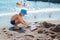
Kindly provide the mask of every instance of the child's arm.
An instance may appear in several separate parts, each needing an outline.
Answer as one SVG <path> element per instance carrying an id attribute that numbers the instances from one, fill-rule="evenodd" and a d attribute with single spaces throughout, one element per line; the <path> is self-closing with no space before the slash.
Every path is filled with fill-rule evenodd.
<path id="1" fill-rule="evenodd" d="M 20 22 L 25 25 L 28 26 L 28 22 L 27 24 L 23 19 L 23 17 L 22 19 L 19 15 L 18 18 L 19 22 Z"/>
<path id="2" fill-rule="evenodd" d="M 26 21 L 23 22 L 27 24 L 27 26 L 29 26 L 29 22 L 28 24 Z"/>

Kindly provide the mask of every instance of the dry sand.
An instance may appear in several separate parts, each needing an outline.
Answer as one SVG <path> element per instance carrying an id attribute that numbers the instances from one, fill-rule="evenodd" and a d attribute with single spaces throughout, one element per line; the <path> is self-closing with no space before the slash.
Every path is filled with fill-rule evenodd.
<path id="1" fill-rule="evenodd" d="M 60 40 L 60 24 L 57 24 L 57 25 L 53 23 L 49 23 L 50 21 L 49 22 L 41 22 L 40 24 L 39 22 L 35 22 L 35 24 L 37 26 L 37 29 L 36 30 L 32 31 L 27 28 L 27 29 L 24 29 L 25 31 L 24 32 L 19 32 L 19 31 L 12 31 L 7 29 L 7 28 L 0 28 L 0 40 Z M 52 21 L 51 22 L 52 22 Z"/>

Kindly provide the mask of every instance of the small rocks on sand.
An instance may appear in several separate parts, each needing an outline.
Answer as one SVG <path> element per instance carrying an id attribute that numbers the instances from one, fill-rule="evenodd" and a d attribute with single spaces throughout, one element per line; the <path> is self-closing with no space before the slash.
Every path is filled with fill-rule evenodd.
<path id="1" fill-rule="evenodd" d="M 0 37 L 0 38 L 4 39 L 6 36 L 8 39 L 11 39 L 11 40 L 60 40 L 60 32 L 55 32 L 55 31 L 60 31 L 60 25 L 55 25 L 56 24 L 48 23 L 48 22 L 44 22 L 40 24 L 40 23 L 37 22 L 36 21 L 34 25 L 37 25 L 33 27 L 37 27 L 37 29 L 33 31 L 30 31 L 29 29 L 28 30 L 26 29 L 26 32 L 25 33 L 19 33 L 20 32 L 10 31 L 10 30 L 9 31 L 8 30 L 6 30 L 6 28 L 3 28 L 2 31 L 0 35 L 2 35 L 3 37 Z M 38 26 L 37 24 L 39 24 Z M 53 30 L 55 30 L 53 31 Z M 33 25 L 32 26 L 33 26 Z M 8 37 L 9 37 L 9 38 Z M 7 39 L 6 40 L 7 40 Z"/>

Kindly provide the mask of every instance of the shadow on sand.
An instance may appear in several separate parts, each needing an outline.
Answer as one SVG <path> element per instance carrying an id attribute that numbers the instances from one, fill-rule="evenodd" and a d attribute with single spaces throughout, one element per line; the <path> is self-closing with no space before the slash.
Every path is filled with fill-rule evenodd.
<path id="1" fill-rule="evenodd" d="M 11 31 L 15 31 L 21 33 L 25 33 L 26 30 L 22 29 L 22 28 L 18 30 L 14 30 L 14 27 L 10 27 L 9 30 Z"/>

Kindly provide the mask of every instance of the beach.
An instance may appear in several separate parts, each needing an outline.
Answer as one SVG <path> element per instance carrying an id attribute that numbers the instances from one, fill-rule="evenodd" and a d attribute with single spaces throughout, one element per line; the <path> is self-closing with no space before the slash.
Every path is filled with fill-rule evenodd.
<path id="1" fill-rule="evenodd" d="M 27 28 L 22 28 L 22 30 L 16 31 L 9 30 L 10 26 L 9 28 L 6 27 L 0 28 L 0 40 L 60 40 L 60 20 L 50 20 L 48 21 L 37 22 L 33 22 L 36 23 L 33 25 L 36 25 L 37 29 L 33 30 L 33 31 L 28 28 L 26 29 Z M 55 28 L 58 27 L 57 29 Z M 21 31 L 24 30 L 26 31 Z"/>
<path id="2" fill-rule="evenodd" d="M 60 4 L 47 2 L 38 1 L 34 1 L 20 0 L 0 0 L 0 40 L 60 40 Z M 10 22 L 11 21 L 11 17 L 16 14 L 19 14 L 21 9 L 26 9 L 27 11 L 27 16 L 26 14 L 23 18 L 23 20 L 31 24 L 32 25 L 28 28 L 25 27 L 27 26 L 20 24 L 22 25 L 17 25 L 22 28 L 20 29 L 22 30 L 13 30 L 14 26 L 13 28 L 13 24 L 12 26 Z M 20 2 L 23 4 L 24 4 L 24 3 L 28 5 L 26 6 L 19 6 L 15 3 Z M 34 29 L 35 28 L 37 29 Z M 33 29 L 35 30 L 32 30 Z"/>

